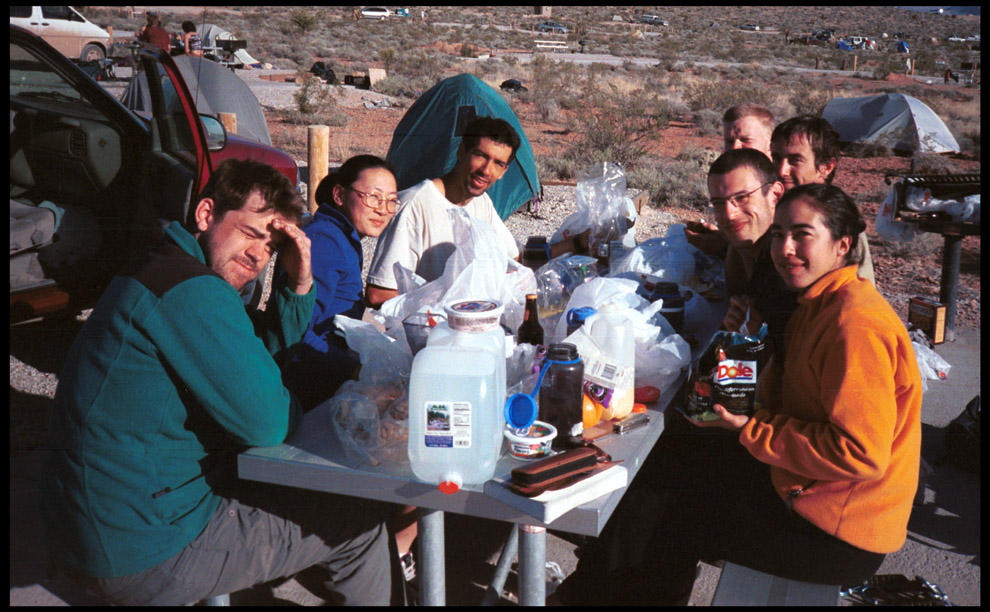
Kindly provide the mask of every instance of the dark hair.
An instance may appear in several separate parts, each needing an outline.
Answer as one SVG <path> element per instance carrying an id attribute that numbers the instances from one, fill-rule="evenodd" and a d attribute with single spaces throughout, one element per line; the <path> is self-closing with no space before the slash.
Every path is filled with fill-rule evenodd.
<path id="1" fill-rule="evenodd" d="M 302 217 L 305 205 L 301 197 L 287 177 L 268 164 L 250 159 L 235 159 L 231 158 L 224 161 L 216 167 L 207 184 L 200 194 L 200 199 L 211 198 L 214 202 L 214 215 L 218 221 L 227 212 L 241 209 L 252 192 L 258 191 L 265 201 L 264 210 L 274 209 L 277 213 L 289 219 L 297 221 Z"/>
<path id="2" fill-rule="evenodd" d="M 512 150 L 510 161 L 514 158 L 516 153 L 521 145 L 520 137 L 510 123 L 503 119 L 492 117 L 476 117 L 467 124 L 462 138 L 461 145 L 467 151 L 474 149 L 482 138 L 487 138 L 497 143 L 510 146 Z"/>
<path id="3" fill-rule="evenodd" d="M 777 126 L 774 130 L 771 137 L 771 145 L 786 145 L 796 136 L 801 135 L 805 136 L 815 157 L 815 167 L 823 165 L 833 158 L 837 160 L 840 152 L 839 135 L 833 126 L 826 120 L 814 115 L 806 114 L 790 118 Z M 836 171 L 835 167 L 826 179 L 826 183 L 831 183 L 834 178 Z"/>
<path id="4" fill-rule="evenodd" d="M 798 199 L 803 198 L 815 209 L 823 215 L 825 224 L 829 229 L 832 240 L 837 241 L 846 235 L 851 237 L 850 249 L 847 255 L 847 263 L 854 263 L 849 260 L 857 246 L 859 235 L 866 229 L 866 225 L 854 200 L 841 189 L 830 184 L 816 184 L 812 183 L 795 187 L 785 193 L 777 203 L 776 211 L 782 210 Z"/>
<path id="5" fill-rule="evenodd" d="M 770 183 L 778 180 L 775 170 L 771 161 L 763 152 L 747 148 L 728 151 L 720 155 L 712 165 L 707 176 L 720 175 L 725 175 L 741 167 L 748 167 L 752 169 L 761 183 Z"/>
<path id="6" fill-rule="evenodd" d="M 362 172 L 369 169 L 380 168 L 387 170 L 395 177 L 396 172 L 392 165 L 377 156 L 369 155 L 357 155 L 347 160 L 334 172 L 325 177 L 318 186 L 315 195 L 316 203 L 321 204 L 333 204 L 333 189 L 338 184 L 347 187 L 352 186 L 359 178 Z"/>
<path id="7" fill-rule="evenodd" d="M 147 25 L 152 26 L 159 26 L 161 22 L 160 18 L 158 14 L 149 12 L 146 16 Z"/>
<path id="8" fill-rule="evenodd" d="M 756 117 L 764 127 L 771 132 L 774 128 L 775 120 L 771 111 L 765 107 L 760 105 L 749 103 L 730 107 L 724 114 L 722 119 L 723 123 L 733 123 L 747 117 Z"/>
<path id="9" fill-rule="evenodd" d="M 196 25 L 191 21 L 187 20 L 182 22 L 181 27 L 184 32 L 196 32 Z"/>

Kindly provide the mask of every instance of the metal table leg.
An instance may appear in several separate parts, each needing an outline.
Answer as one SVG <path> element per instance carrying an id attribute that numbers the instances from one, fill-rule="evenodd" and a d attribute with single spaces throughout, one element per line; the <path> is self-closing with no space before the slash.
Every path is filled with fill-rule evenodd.
<path id="1" fill-rule="evenodd" d="M 518 548 L 518 537 L 519 527 L 517 524 L 513 524 L 509 535 L 502 549 L 492 580 L 483 597 L 481 606 L 491 606 L 496 604 L 500 600 L 503 588 L 513 560 L 515 559 Z"/>
<path id="2" fill-rule="evenodd" d="M 520 606 L 544 606 L 546 597 L 546 528 L 528 525 L 522 525 L 519 529 L 519 554 Z"/>
<path id="3" fill-rule="evenodd" d="M 957 295 L 963 235 L 944 234 L 943 258 L 940 291 L 940 301 L 946 305 L 945 322 L 945 342 L 951 342 L 955 341 L 955 320 L 957 309 Z"/>
<path id="4" fill-rule="evenodd" d="M 444 515 L 443 511 L 418 508 L 419 557 L 421 561 L 419 565 L 420 575 L 420 606 L 445 606 L 445 560 Z"/>

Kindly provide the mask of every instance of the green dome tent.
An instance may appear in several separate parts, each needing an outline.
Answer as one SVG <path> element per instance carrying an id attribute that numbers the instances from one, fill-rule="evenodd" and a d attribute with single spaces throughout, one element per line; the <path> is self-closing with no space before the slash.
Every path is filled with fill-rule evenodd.
<path id="1" fill-rule="evenodd" d="M 467 122 L 477 116 L 490 116 L 504 119 L 511 124 L 520 137 L 521 145 L 512 163 L 502 178 L 487 190 L 500 217 L 504 219 L 522 205 L 537 196 L 541 191 L 532 148 L 517 118 L 508 104 L 497 91 L 472 75 L 461 74 L 442 81 L 423 94 L 408 110 L 396 128 L 386 158 L 397 170 L 398 188 L 403 190 L 425 179 L 442 176 L 453 168 L 463 129 Z"/>

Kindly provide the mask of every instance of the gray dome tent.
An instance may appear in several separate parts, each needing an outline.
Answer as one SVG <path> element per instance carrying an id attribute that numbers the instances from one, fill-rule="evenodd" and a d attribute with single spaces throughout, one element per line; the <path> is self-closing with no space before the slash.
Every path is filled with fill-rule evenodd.
<path id="1" fill-rule="evenodd" d="M 186 84 L 196 101 L 197 110 L 202 114 L 215 115 L 220 112 L 236 113 L 237 117 L 237 136 L 250 139 L 271 146 L 271 139 L 263 111 L 260 104 L 248 85 L 230 70 L 213 61 L 197 57 L 182 55 L 173 58 Z M 142 71 L 128 85 L 121 99 L 123 105 L 134 111 L 151 112 L 152 107 L 146 74 Z"/>
<path id="2" fill-rule="evenodd" d="M 873 96 L 850 98 L 834 98 L 823 108 L 822 115 L 839 133 L 841 143 L 875 143 L 884 144 L 896 151 L 944 153 L 961 151 L 959 145 L 943 121 L 926 105 L 916 98 L 901 94 L 884 94 Z"/>

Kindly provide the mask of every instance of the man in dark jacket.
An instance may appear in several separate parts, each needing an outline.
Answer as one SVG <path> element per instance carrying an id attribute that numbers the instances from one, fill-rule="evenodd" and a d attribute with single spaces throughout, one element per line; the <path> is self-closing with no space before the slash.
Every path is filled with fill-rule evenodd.
<path id="1" fill-rule="evenodd" d="M 114 604 L 179 605 L 243 589 L 317 565 L 324 569 L 331 596 L 344 603 L 389 604 L 391 584 L 387 537 L 377 510 L 352 499 L 237 480 L 236 453 L 246 447 L 280 444 L 302 416 L 300 406 L 283 386 L 275 355 L 300 339 L 312 314 L 315 296 L 310 265 L 309 240 L 297 226 L 304 205 L 288 181 L 272 167 L 255 161 L 227 160 L 216 169 L 194 210 L 191 229 L 174 222 L 164 229 L 164 239 L 139 260 L 126 264 L 110 284 L 73 344 L 59 377 L 42 488 L 42 511 L 49 550 L 55 562 L 73 578 Z M 237 291 L 258 275 L 278 247 L 287 273 L 262 321 L 251 321 Z"/>

